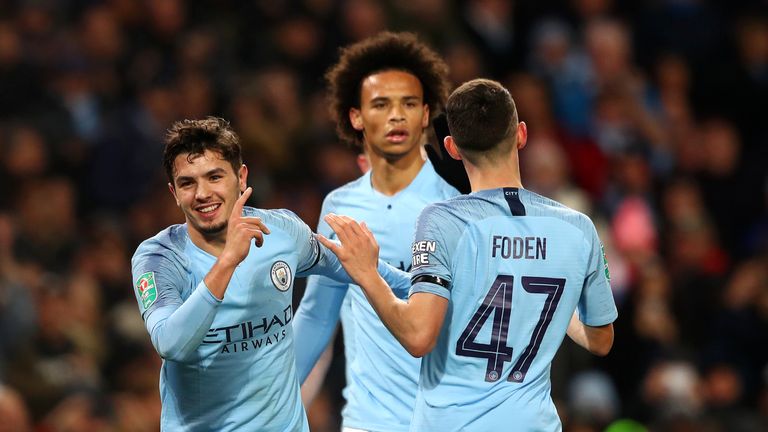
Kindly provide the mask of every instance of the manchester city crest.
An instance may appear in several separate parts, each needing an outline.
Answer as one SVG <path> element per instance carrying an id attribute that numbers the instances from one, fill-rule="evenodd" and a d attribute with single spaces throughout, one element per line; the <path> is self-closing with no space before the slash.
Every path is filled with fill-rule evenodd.
<path id="1" fill-rule="evenodd" d="M 286 291 L 290 288 L 292 281 L 292 275 L 291 270 L 289 266 L 286 262 L 282 261 L 277 261 L 272 265 L 270 274 L 272 282 L 276 288 L 280 291 Z"/>

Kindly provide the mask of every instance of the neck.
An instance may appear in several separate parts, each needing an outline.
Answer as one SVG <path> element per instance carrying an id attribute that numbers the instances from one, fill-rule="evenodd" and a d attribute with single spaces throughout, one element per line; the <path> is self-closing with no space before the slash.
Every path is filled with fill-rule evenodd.
<path id="1" fill-rule="evenodd" d="M 226 229 L 221 232 L 215 234 L 207 235 L 191 227 L 188 221 L 187 226 L 189 237 L 193 244 L 202 250 L 216 257 L 220 255 L 224 248 L 226 241 Z"/>
<path id="2" fill-rule="evenodd" d="M 511 156 L 498 161 L 484 161 L 485 165 L 481 167 L 476 166 L 464 159 L 463 161 L 470 183 L 472 192 L 476 192 L 481 190 L 511 187 L 522 188 L 517 152 L 513 152 Z"/>
<path id="3" fill-rule="evenodd" d="M 373 188 L 385 195 L 391 196 L 406 188 L 413 180 L 417 176 L 425 162 L 420 147 L 415 150 L 397 159 L 388 159 L 382 156 L 369 151 L 368 156 L 371 167 L 371 180 Z"/>

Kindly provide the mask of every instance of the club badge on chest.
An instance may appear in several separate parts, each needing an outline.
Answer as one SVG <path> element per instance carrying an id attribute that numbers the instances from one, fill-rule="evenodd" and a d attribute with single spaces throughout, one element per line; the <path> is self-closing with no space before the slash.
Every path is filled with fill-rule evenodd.
<path id="1" fill-rule="evenodd" d="M 282 292 L 286 291 L 291 287 L 292 281 L 292 274 L 291 270 L 289 266 L 286 262 L 282 261 L 276 261 L 271 268 L 270 274 L 271 280 L 276 289 Z"/>

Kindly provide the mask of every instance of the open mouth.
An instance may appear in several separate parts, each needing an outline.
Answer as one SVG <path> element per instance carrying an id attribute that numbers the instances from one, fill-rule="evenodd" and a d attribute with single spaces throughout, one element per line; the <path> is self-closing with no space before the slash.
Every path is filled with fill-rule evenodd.
<path id="1" fill-rule="evenodd" d="M 388 141 L 396 143 L 400 143 L 404 141 L 408 138 L 408 132 L 403 130 L 394 130 L 387 133 L 386 137 Z"/>
<path id="2" fill-rule="evenodd" d="M 213 214 L 216 210 L 220 208 L 221 204 L 217 203 L 218 204 L 212 204 L 207 206 L 201 207 L 196 208 L 196 211 L 203 214 L 204 215 L 209 215 Z"/>

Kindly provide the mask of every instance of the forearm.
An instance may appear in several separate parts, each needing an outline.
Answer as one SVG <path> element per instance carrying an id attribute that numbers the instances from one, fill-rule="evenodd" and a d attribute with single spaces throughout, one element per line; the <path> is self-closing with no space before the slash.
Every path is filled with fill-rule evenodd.
<path id="1" fill-rule="evenodd" d="M 316 265 L 308 271 L 311 274 L 324 276 L 343 284 L 358 284 L 349 275 L 342 265 L 337 256 L 323 246 L 321 248 L 321 257 Z M 380 275 L 393 291 L 404 298 L 410 287 L 410 275 L 407 273 L 392 266 L 381 260 L 378 260 L 377 267 L 377 271 Z"/>
<path id="2" fill-rule="evenodd" d="M 587 326 L 580 321 L 577 313 L 573 313 L 567 330 L 567 334 L 573 341 L 587 350 L 591 353 L 600 356 L 604 356 L 608 354 L 613 344 L 613 326 L 610 324 L 603 326 Z"/>
<path id="3" fill-rule="evenodd" d="M 335 283 L 326 278 L 318 276 L 313 276 L 308 279 L 306 290 L 292 323 L 293 326 L 297 369 L 300 383 L 304 383 L 324 349 L 331 340 L 338 322 L 341 305 L 346 294 L 348 285 Z"/>
<path id="4" fill-rule="evenodd" d="M 423 321 L 413 306 L 407 302 L 400 299 L 395 295 L 386 282 L 379 274 L 373 274 L 365 280 L 361 280 L 361 286 L 368 300 L 384 324 L 392 334 L 409 353 L 415 357 L 421 357 L 431 350 L 434 345 L 429 331 L 429 326 L 423 325 Z"/>
<path id="5" fill-rule="evenodd" d="M 146 325 L 151 337 L 153 345 L 161 357 L 168 360 L 183 362 L 192 360 L 197 350 L 208 331 L 214 319 L 220 301 L 214 297 L 204 283 L 200 283 L 186 301 L 177 308 L 161 308 L 154 311 L 146 318 Z"/>
<path id="6" fill-rule="evenodd" d="M 327 322 L 310 317 L 305 314 L 300 314 L 301 307 L 293 322 L 294 333 L 295 337 L 295 346 L 296 366 L 300 384 L 304 383 L 323 351 L 330 341 L 335 329 L 335 323 L 331 325 Z"/>
<path id="7" fill-rule="evenodd" d="M 205 284 L 212 295 L 221 301 L 224 297 L 227 287 L 238 264 L 234 264 L 224 256 L 223 256 L 216 261 L 204 279 Z"/>
<path id="8" fill-rule="evenodd" d="M 315 365 L 309 374 L 301 385 L 301 394 L 302 402 L 306 408 L 310 406 L 321 389 L 326 375 L 333 358 L 333 344 L 329 344 L 315 363 Z"/>

